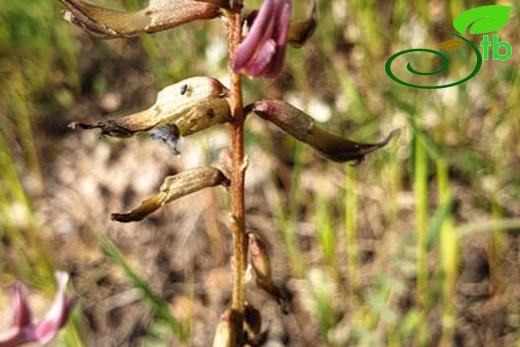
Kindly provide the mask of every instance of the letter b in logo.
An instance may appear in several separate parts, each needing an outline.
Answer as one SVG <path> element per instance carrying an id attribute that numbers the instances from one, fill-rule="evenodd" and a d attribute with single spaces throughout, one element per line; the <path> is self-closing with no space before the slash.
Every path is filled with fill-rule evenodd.
<path id="1" fill-rule="evenodd" d="M 512 56 L 512 46 L 508 42 L 504 41 L 498 41 L 498 34 L 494 34 L 492 37 L 492 42 L 489 42 L 488 35 L 484 35 L 481 44 L 483 48 L 483 56 L 484 60 L 488 60 L 488 48 L 491 43 L 492 49 L 492 56 L 493 60 L 499 60 L 504 61 L 508 59 Z M 501 46 L 505 48 L 505 53 L 502 54 L 500 51 Z"/>
<path id="2" fill-rule="evenodd" d="M 502 61 L 506 60 L 510 58 L 512 54 L 512 47 L 508 42 L 504 41 L 498 41 L 498 35 L 494 34 L 492 39 L 493 43 L 492 50 L 493 48 L 493 60 L 502 60 Z M 500 54 L 500 47 L 505 47 L 506 51 L 504 55 Z"/>

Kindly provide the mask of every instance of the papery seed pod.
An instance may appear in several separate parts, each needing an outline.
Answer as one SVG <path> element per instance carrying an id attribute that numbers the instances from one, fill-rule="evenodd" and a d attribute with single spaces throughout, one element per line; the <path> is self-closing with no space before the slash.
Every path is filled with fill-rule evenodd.
<path id="1" fill-rule="evenodd" d="M 221 316 L 219 323 L 218 323 L 212 346 L 215 347 L 234 347 L 236 344 L 236 339 L 237 333 L 236 328 L 237 326 L 238 314 L 235 310 L 231 309 L 227 309 Z"/>
<path id="2" fill-rule="evenodd" d="M 145 33 L 152 33 L 173 28 L 180 25 L 197 20 L 204 20 L 216 18 L 221 14 L 221 9 L 230 6 L 226 0 L 197 1 L 193 0 L 150 0 L 146 8 L 133 12 L 124 12 L 112 10 L 89 4 L 79 0 L 59 0 L 67 9 L 65 19 L 80 27 L 90 33 L 107 39 L 133 36 Z"/>
<path id="3" fill-rule="evenodd" d="M 300 141 L 309 145 L 319 152 L 323 157 L 336 162 L 354 161 L 359 162 L 363 160 L 365 155 L 385 146 L 398 132 L 398 130 L 393 131 L 382 141 L 377 143 L 371 144 L 358 143 L 329 133 L 316 124 L 315 120 L 307 114 L 286 102 L 279 100 L 262 100 L 249 105 L 245 109 L 246 113 L 252 111 L 261 117 L 271 122 Z"/>
<path id="4" fill-rule="evenodd" d="M 228 99 L 222 98 L 220 99 L 211 99 L 202 101 L 190 109 L 181 117 L 180 117 L 173 122 L 177 127 L 181 136 L 187 136 L 205 129 L 217 124 L 221 124 L 231 120 L 231 114 Z"/>
<path id="5" fill-rule="evenodd" d="M 250 262 L 254 271 L 256 279 L 256 284 L 262 289 L 272 296 L 283 308 L 284 313 L 288 312 L 286 303 L 286 299 L 282 291 L 274 283 L 272 277 L 270 260 L 268 255 L 267 248 L 264 243 L 259 237 L 259 236 L 251 232 L 248 232 Z"/>
<path id="6" fill-rule="evenodd" d="M 302 47 L 306 42 L 314 33 L 316 29 L 317 25 L 317 9 L 315 0 L 311 0 L 312 4 L 311 14 L 309 18 L 299 22 L 291 23 L 289 27 L 288 38 L 288 43 L 292 46 L 298 48 Z"/>
<path id="7" fill-rule="evenodd" d="M 136 133 L 148 131 L 154 128 L 168 124 L 173 125 L 177 128 L 179 136 L 186 136 L 217 124 L 223 123 L 231 120 L 231 113 L 228 98 L 228 90 L 217 80 L 207 77 L 191 77 L 165 88 L 158 93 L 155 104 L 146 110 L 124 117 L 102 121 L 92 124 L 87 124 L 75 122 L 69 125 L 73 128 L 80 127 L 84 129 L 101 129 L 101 135 L 117 137 L 129 137 Z"/>
<path id="8" fill-rule="evenodd" d="M 265 282 L 272 282 L 271 273 L 271 268 L 269 256 L 266 247 L 264 243 L 255 233 L 250 232 L 247 234 L 249 242 L 249 249 L 251 264 L 252 265 L 258 280 Z"/>
<path id="9" fill-rule="evenodd" d="M 111 217 L 114 220 L 120 222 L 132 222 L 139 221 L 155 211 L 166 203 L 170 202 L 184 196 L 205 188 L 221 185 L 228 186 L 229 181 L 220 170 L 212 167 L 197 167 L 180 173 L 174 176 L 167 177 L 162 185 L 158 194 L 148 199 L 143 201 L 139 207 L 127 213 L 113 213 Z"/>

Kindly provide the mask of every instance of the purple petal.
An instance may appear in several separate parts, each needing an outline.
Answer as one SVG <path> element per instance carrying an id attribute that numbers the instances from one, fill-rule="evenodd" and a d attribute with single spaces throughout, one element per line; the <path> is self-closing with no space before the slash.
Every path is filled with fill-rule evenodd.
<path id="1" fill-rule="evenodd" d="M 282 71 L 285 61 L 285 51 L 281 51 L 277 50 L 274 55 L 272 60 L 263 72 L 262 75 L 265 77 L 270 78 L 274 78 L 279 76 Z"/>
<path id="2" fill-rule="evenodd" d="M 287 44 L 287 40 L 289 28 L 291 12 L 291 1 L 287 0 L 281 3 L 279 11 L 277 13 L 277 25 L 274 32 L 273 36 L 278 46 L 284 46 Z"/>
<path id="3" fill-rule="evenodd" d="M 277 2 L 278 0 L 265 0 L 258 13 L 249 32 L 243 41 L 240 43 L 235 56 L 233 64 L 233 71 L 238 72 L 247 65 L 251 58 L 255 55 L 257 50 L 260 45 L 271 36 L 273 28 L 273 14 L 276 8 Z"/>
<path id="4" fill-rule="evenodd" d="M 14 347 L 30 341 L 26 336 L 25 329 L 17 327 L 13 327 L 5 331 L 0 332 L 0 347 Z"/>
<path id="5" fill-rule="evenodd" d="M 278 21 L 278 25 L 275 31 L 274 38 L 277 44 L 275 55 L 273 56 L 272 60 L 267 68 L 264 72 L 263 75 L 270 78 L 277 77 L 281 72 L 284 66 L 288 34 L 291 10 L 291 2 L 287 0 L 280 11 Z"/>
<path id="6" fill-rule="evenodd" d="M 257 77 L 263 74 L 264 70 L 270 63 L 276 51 L 276 43 L 272 40 L 268 40 L 260 49 L 252 60 L 248 63 L 244 69 L 247 73 L 249 75 L 253 77 Z"/>
<path id="7" fill-rule="evenodd" d="M 35 328 L 32 333 L 35 339 L 39 342 L 44 344 L 49 342 L 65 324 L 76 301 L 76 297 L 74 296 L 70 297 L 65 293 L 67 284 L 69 277 L 67 273 L 61 272 L 57 272 L 55 276 L 58 284 L 58 289 L 55 298 L 51 307 L 43 319 Z"/>
<path id="8" fill-rule="evenodd" d="M 13 286 L 11 290 L 11 295 L 13 303 L 13 315 L 12 326 L 20 328 L 30 325 L 32 322 L 32 313 L 28 305 L 27 296 L 27 290 L 24 284 L 20 282 L 16 282 Z"/>
<path id="9" fill-rule="evenodd" d="M 242 71 L 253 77 L 265 76 L 268 77 L 277 77 L 282 71 L 285 60 L 285 56 L 288 34 L 291 11 L 292 0 L 265 0 L 258 13 L 253 14 L 254 20 L 249 33 L 238 48 L 233 63 L 233 71 L 238 72 Z"/>

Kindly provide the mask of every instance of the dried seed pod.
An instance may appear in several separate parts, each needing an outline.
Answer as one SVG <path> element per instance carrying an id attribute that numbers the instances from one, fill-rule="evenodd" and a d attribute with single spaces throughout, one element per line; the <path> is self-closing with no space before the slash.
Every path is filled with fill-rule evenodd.
<path id="1" fill-rule="evenodd" d="M 256 283 L 258 286 L 269 294 L 283 307 L 284 313 L 288 311 L 285 303 L 286 299 L 282 292 L 274 283 L 272 277 L 270 261 L 265 243 L 256 234 L 249 232 L 248 234 L 250 261 L 256 277 Z"/>
<path id="2" fill-rule="evenodd" d="M 312 4 L 311 14 L 308 19 L 290 24 L 289 28 L 288 37 L 288 43 L 292 46 L 298 48 L 302 47 L 307 41 L 314 33 L 316 29 L 317 25 L 317 9 L 315 0 L 311 0 Z"/>
<path id="3" fill-rule="evenodd" d="M 236 332 L 237 323 L 239 316 L 238 312 L 234 310 L 229 308 L 222 314 L 216 330 L 215 336 L 213 342 L 213 347 L 234 347 L 236 344 L 237 330 Z"/>
<path id="4" fill-rule="evenodd" d="M 359 162 L 363 160 L 365 155 L 385 146 L 399 130 L 394 130 L 382 141 L 377 143 L 371 144 L 358 143 L 329 133 L 316 124 L 315 120 L 307 114 L 286 102 L 278 100 L 262 100 L 246 107 L 245 112 L 253 111 L 261 117 L 273 123 L 300 141 L 309 145 L 319 152 L 323 157 L 336 162 L 354 161 Z"/>
<path id="5" fill-rule="evenodd" d="M 113 213 L 111 218 L 116 221 L 121 222 L 130 222 L 139 221 L 143 219 L 148 215 L 152 213 L 165 204 L 179 198 L 205 188 L 220 185 L 229 186 L 229 181 L 220 170 L 212 167 L 198 167 L 180 173 L 174 176 L 167 177 L 162 185 L 158 194 L 148 199 L 143 201 L 139 207 L 127 213 Z"/>
<path id="6" fill-rule="evenodd" d="M 186 136 L 217 124 L 223 123 L 231 120 L 231 113 L 228 98 L 228 90 L 217 80 L 207 77 L 191 77 L 165 88 L 158 93 L 155 104 L 146 110 L 124 117 L 102 121 L 93 124 L 71 123 L 70 127 L 74 128 L 78 126 L 84 129 L 101 129 L 101 135 L 117 137 L 129 137 L 136 133 L 148 131 L 156 127 L 167 125 L 172 125 L 176 127 L 179 136 Z"/>
<path id="7" fill-rule="evenodd" d="M 90 33 L 107 39 L 133 36 L 145 33 L 152 33 L 173 28 L 180 25 L 197 20 L 205 20 L 215 18 L 221 14 L 220 7 L 225 8 L 229 6 L 226 0 L 199 1 L 191 0 L 150 0 L 146 8 L 133 12 L 124 12 L 112 10 L 92 5 L 79 0 L 59 0 L 67 9 L 65 19 L 80 27 Z"/>
<path id="8" fill-rule="evenodd" d="M 265 244 L 256 234 L 250 232 L 248 233 L 250 260 L 251 258 L 251 265 L 252 265 L 258 280 L 265 283 L 272 282 L 270 261 Z"/>

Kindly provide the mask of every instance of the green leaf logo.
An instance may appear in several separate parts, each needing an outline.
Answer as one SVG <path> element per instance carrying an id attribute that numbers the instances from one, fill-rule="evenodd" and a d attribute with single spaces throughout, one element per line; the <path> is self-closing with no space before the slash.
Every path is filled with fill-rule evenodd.
<path id="1" fill-rule="evenodd" d="M 460 14 L 454 19 L 453 24 L 454 28 L 460 33 L 464 35 L 468 27 L 470 27 L 470 34 L 483 34 L 498 30 L 504 27 L 509 22 L 509 13 L 513 8 L 508 6 L 500 5 L 489 5 L 479 7 L 465 11 Z"/>

